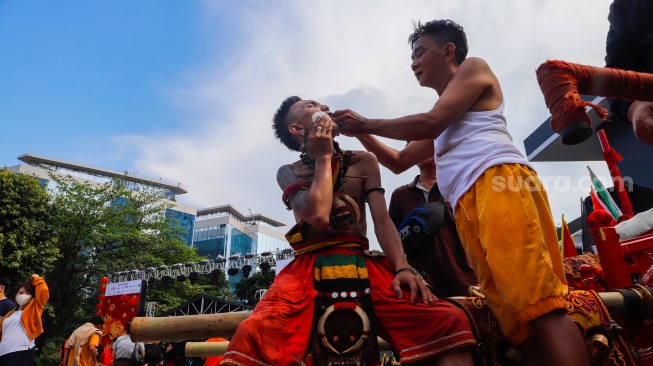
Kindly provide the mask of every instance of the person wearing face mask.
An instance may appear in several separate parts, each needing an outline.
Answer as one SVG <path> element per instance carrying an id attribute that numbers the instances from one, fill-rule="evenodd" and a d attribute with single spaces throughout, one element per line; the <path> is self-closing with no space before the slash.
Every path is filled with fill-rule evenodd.
<path id="1" fill-rule="evenodd" d="M 34 273 L 28 282 L 20 286 L 15 299 L 18 306 L 5 315 L 0 321 L 0 366 L 17 366 L 32 365 L 35 360 L 36 352 L 34 339 L 44 332 L 41 318 L 44 307 L 49 298 L 49 291 L 45 279 Z"/>

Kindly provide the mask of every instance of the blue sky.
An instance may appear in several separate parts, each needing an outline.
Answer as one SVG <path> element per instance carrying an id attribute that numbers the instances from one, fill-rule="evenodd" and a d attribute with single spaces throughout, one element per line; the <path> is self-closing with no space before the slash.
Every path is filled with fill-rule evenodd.
<path id="1" fill-rule="evenodd" d="M 129 132 L 147 134 L 153 131 L 177 130 L 184 123 L 185 117 L 167 98 L 166 89 L 181 82 L 184 72 L 205 58 L 209 48 L 201 28 L 201 8 L 198 3 L 190 2 L 139 2 L 126 1 L 118 2 L 69 1 L 64 2 L 0 2 L 0 79 L 4 85 L 0 105 L 2 119 L 8 136 L 23 136 L 5 141 L 2 148 L 2 162 L 9 165 L 19 153 L 30 152 L 71 160 L 76 160 L 95 155 L 98 147 L 105 147 L 107 137 Z M 117 162 L 113 168 L 127 169 L 123 162 Z"/>
<path id="2" fill-rule="evenodd" d="M 252 0 L 232 1 L 142 1 L 0 1 L 0 121 L 4 137 L 0 149 L 0 166 L 18 164 L 17 155 L 29 153 L 180 183 L 190 191 L 178 200 L 202 208 L 230 203 L 243 212 L 262 213 L 291 224 L 293 218 L 282 206 L 275 176 L 277 167 L 298 158 L 275 141 L 270 130 L 270 117 L 282 99 L 294 94 L 328 103 L 334 109 L 351 108 L 371 117 L 391 117 L 428 110 L 438 98 L 432 90 L 420 88 L 410 70 L 410 50 L 406 41 L 413 20 L 454 19 L 467 29 L 471 55 L 486 59 L 497 75 L 504 91 L 509 129 L 517 146 L 523 151 L 523 139 L 548 116 L 533 70 L 547 58 L 603 66 L 609 0 L 488 1 L 474 0 L 456 2 L 443 0 L 279 1 Z M 564 212 L 568 220 L 579 215 L 579 192 L 549 192 L 556 222 Z M 535 167 L 542 176 L 568 175 L 573 182 L 586 174 L 585 163 L 538 163 Z M 382 178 L 388 191 L 411 181 L 417 171 L 413 169 L 398 176 L 382 169 Z M 355 140 L 343 137 L 340 144 L 351 149 L 361 148 Z M 603 163 L 591 163 L 596 174 L 608 176 Z M 399 148 L 402 142 L 386 141 Z"/>

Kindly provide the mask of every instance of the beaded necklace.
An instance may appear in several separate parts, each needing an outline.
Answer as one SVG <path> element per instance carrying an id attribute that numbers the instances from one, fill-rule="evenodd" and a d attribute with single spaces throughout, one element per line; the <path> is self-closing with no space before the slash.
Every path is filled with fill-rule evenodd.
<path id="1" fill-rule="evenodd" d="M 335 151 L 332 157 L 331 163 L 333 184 L 333 191 L 342 191 L 342 186 L 345 178 L 345 174 L 346 168 L 348 162 L 343 162 L 343 158 L 348 154 L 339 148 L 339 144 L 335 141 L 333 141 L 334 149 Z M 309 169 L 314 170 L 315 168 L 315 160 L 308 157 L 305 153 L 301 153 L 300 158 L 303 164 L 309 167 Z"/>

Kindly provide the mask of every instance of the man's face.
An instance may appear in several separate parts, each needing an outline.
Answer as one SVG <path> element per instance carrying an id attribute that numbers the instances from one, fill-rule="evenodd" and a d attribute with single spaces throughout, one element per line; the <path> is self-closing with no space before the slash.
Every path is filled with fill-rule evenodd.
<path id="1" fill-rule="evenodd" d="M 436 79 L 440 71 L 444 70 L 444 49 L 437 46 L 437 44 L 429 37 L 426 35 L 419 37 L 412 47 L 412 53 L 411 58 L 412 60 L 411 67 L 417 80 L 421 86 L 428 87 L 433 87 Z"/>
<path id="2" fill-rule="evenodd" d="M 307 131 L 311 129 L 313 125 L 312 117 L 314 113 L 322 111 L 325 112 L 329 112 L 329 108 L 327 105 L 323 105 L 316 101 L 310 100 L 300 100 L 291 106 L 289 113 L 292 123 L 299 124 L 304 127 L 305 131 Z M 339 135 L 339 127 L 334 120 L 333 125 L 332 136 L 335 136 Z"/>
<path id="3" fill-rule="evenodd" d="M 5 287 L 4 285 L 0 285 L 0 294 L 4 294 L 5 292 Z"/>
<path id="4" fill-rule="evenodd" d="M 425 159 L 417 164 L 418 168 L 422 169 L 425 168 L 435 168 L 435 165 L 434 156 L 430 156 Z"/>

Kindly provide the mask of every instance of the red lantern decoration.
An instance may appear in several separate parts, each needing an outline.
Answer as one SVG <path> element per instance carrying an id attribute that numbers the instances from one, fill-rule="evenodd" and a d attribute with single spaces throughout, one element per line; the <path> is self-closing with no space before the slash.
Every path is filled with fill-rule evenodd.
<path id="1" fill-rule="evenodd" d="M 128 300 L 128 296 L 125 294 L 123 294 L 122 296 L 121 294 L 120 301 L 124 303 L 125 302 Z"/>
<path id="2" fill-rule="evenodd" d="M 128 302 L 128 305 L 131 307 L 136 307 L 139 303 L 139 299 L 135 296 L 131 298 L 130 298 Z"/>
<path id="3" fill-rule="evenodd" d="M 101 283 L 105 285 L 108 284 L 109 280 L 106 276 L 104 277 L 102 277 L 100 281 L 101 281 Z"/>
<path id="4" fill-rule="evenodd" d="M 105 285 L 101 285 L 100 287 L 99 285 L 99 291 L 102 293 L 104 293 L 106 289 L 106 286 Z"/>
<path id="5" fill-rule="evenodd" d="M 99 302 L 101 303 L 96 304 L 96 306 L 98 309 L 102 309 L 103 307 L 103 303 Z"/>
<path id="6" fill-rule="evenodd" d="M 98 300 L 101 301 L 104 299 L 104 294 L 99 294 L 98 296 Z"/>
<path id="7" fill-rule="evenodd" d="M 96 315 L 100 316 L 103 314 L 101 313 L 103 312 L 99 311 L 95 313 Z"/>

